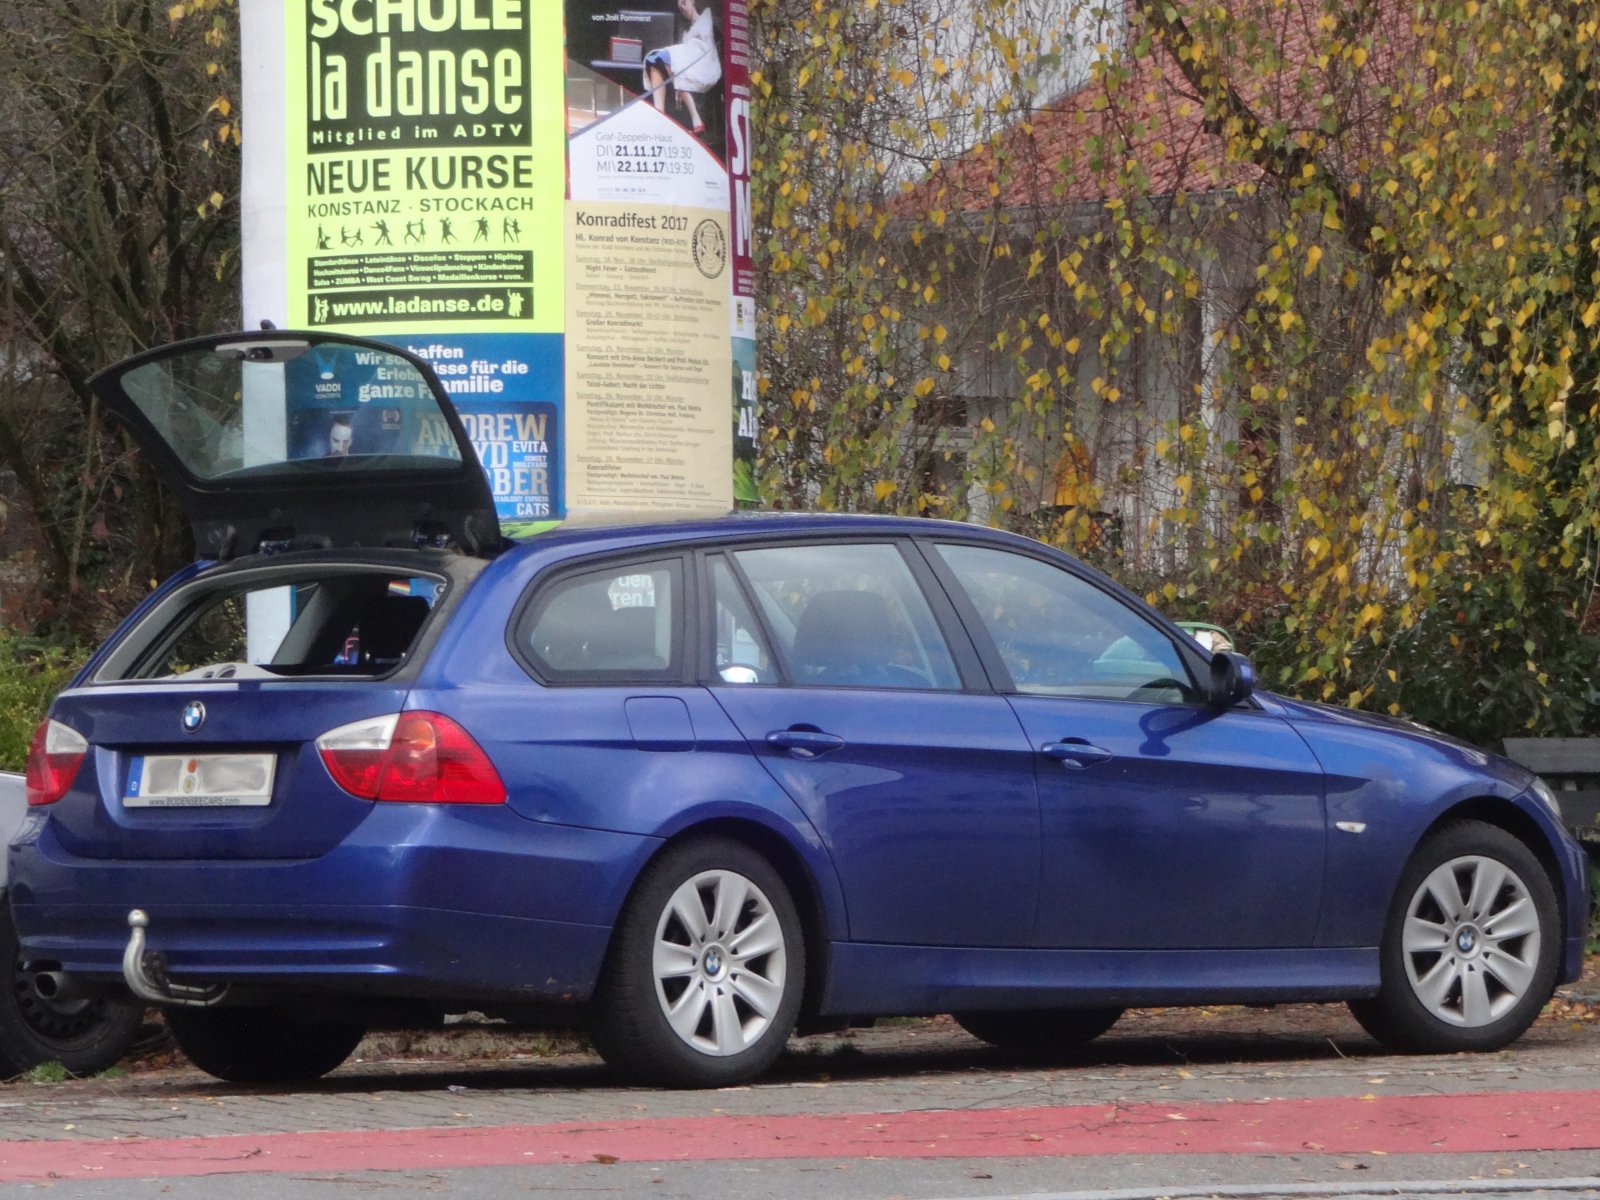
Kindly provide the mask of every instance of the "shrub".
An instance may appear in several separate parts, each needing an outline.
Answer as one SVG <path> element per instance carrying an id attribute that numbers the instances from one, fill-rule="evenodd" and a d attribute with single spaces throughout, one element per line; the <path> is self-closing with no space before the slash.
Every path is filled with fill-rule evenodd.
<path id="1" fill-rule="evenodd" d="M 1499 753 L 1506 737 L 1600 737 L 1600 638 L 1584 630 L 1586 601 L 1565 572 L 1525 564 L 1520 575 L 1480 564 L 1481 568 L 1443 581 L 1430 604 L 1408 628 L 1387 619 L 1346 649 L 1342 662 L 1319 661 L 1322 670 L 1308 679 L 1297 679 L 1309 636 L 1289 604 L 1282 604 L 1236 619 L 1195 602 L 1167 604 L 1169 614 L 1182 619 L 1214 620 L 1231 629 L 1257 668 L 1264 687 L 1308 699 L 1323 699 L 1320 680 L 1337 671 L 1359 687 L 1363 708 L 1401 716 Z"/>
<path id="2" fill-rule="evenodd" d="M 0 769 L 19 771 L 24 770 L 31 736 L 57 692 L 67 684 L 81 666 L 86 656 L 75 649 L 66 649 L 0 630 Z"/>

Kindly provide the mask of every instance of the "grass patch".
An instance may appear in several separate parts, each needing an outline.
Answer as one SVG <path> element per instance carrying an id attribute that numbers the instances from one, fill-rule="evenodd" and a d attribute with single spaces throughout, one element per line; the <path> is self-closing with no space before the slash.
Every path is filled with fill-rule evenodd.
<path id="1" fill-rule="evenodd" d="M 50 1061 L 36 1065 L 20 1078 L 25 1082 L 39 1084 L 53 1084 L 65 1082 L 70 1076 L 64 1066 L 58 1061 Z"/>

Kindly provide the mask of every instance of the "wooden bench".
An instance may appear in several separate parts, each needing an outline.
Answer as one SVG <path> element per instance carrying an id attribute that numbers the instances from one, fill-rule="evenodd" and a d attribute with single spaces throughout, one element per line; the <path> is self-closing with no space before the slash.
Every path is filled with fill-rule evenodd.
<path id="1" fill-rule="evenodd" d="M 1586 833 L 1590 839 L 1600 837 L 1596 821 L 1600 813 L 1600 738 L 1506 738 L 1504 742 L 1506 756 L 1538 774 L 1555 793 L 1561 805 L 1564 823 L 1575 833 Z"/>

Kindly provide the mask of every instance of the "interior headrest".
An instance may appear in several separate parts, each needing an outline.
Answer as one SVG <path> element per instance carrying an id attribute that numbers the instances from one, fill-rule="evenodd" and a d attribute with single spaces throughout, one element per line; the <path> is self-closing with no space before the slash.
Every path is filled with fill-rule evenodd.
<path id="1" fill-rule="evenodd" d="M 864 669 L 876 669 L 892 661 L 895 651 L 893 624 L 886 601 L 876 592 L 850 590 L 819 593 L 811 598 L 799 620 L 791 652 L 794 669 L 799 676 L 817 681 L 842 680 Z"/>

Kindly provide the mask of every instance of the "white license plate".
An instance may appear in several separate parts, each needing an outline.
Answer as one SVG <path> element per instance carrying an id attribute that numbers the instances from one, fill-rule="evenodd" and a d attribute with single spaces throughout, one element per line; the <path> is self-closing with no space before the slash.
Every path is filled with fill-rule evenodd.
<path id="1" fill-rule="evenodd" d="M 277 755 L 271 754 L 202 754 L 192 755 L 139 756 L 132 759 L 123 802 L 125 807 L 227 807 L 266 806 L 270 804 Z"/>

